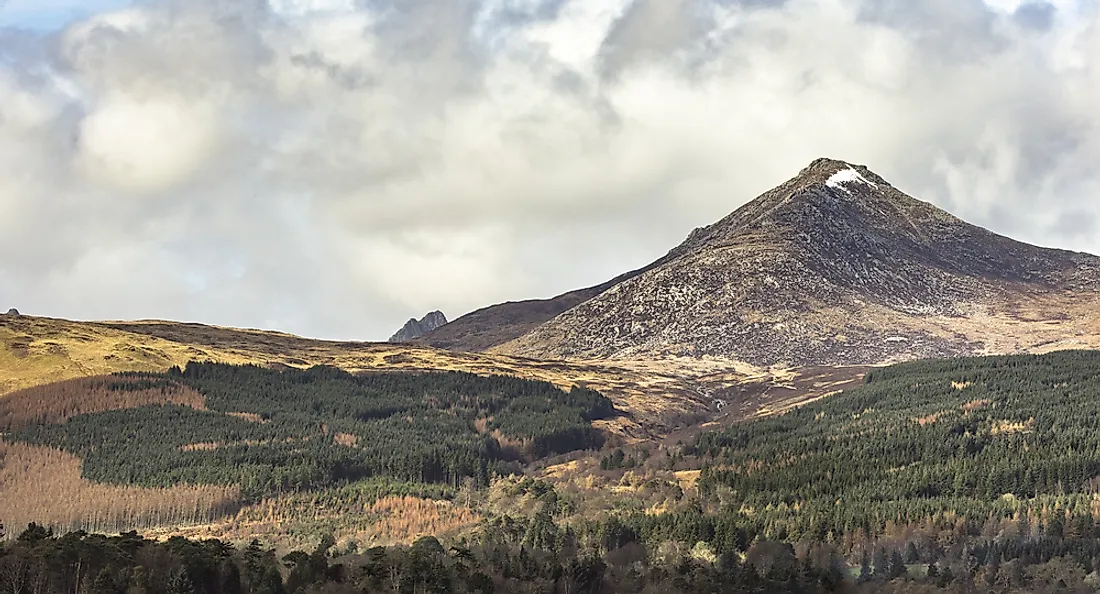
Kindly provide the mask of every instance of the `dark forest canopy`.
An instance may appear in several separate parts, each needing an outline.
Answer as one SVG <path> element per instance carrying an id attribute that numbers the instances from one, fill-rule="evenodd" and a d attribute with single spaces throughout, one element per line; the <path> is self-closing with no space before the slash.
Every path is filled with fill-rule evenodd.
<path id="1" fill-rule="evenodd" d="M 252 495 L 327 486 L 375 475 L 410 481 L 455 483 L 466 476 L 487 484 L 491 473 L 509 460 L 531 459 L 574 450 L 601 447 L 604 438 L 591 422 L 618 414 L 609 400 L 596 392 L 579 386 L 565 392 L 548 383 L 500 376 L 484 377 L 458 372 L 416 373 L 378 373 L 356 376 L 330 366 L 280 371 L 256 367 L 192 362 L 183 370 L 175 368 L 164 374 L 128 374 L 111 389 L 143 390 L 180 383 L 205 396 L 205 410 L 179 405 L 159 405 L 76 416 L 64 423 L 29 427 L 12 435 L 14 439 L 64 449 L 82 458 L 84 477 L 101 482 L 163 487 L 179 484 L 236 484 Z"/>
<path id="2" fill-rule="evenodd" d="M 1059 506 L 1077 507 L 1073 513 L 1091 516 L 1093 495 L 1100 489 L 1100 352 L 1061 352 L 1039 356 L 995 357 L 916 362 L 873 371 L 861 387 L 778 416 L 702 435 L 687 450 L 705 461 L 699 488 L 712 501 L 721 501 L 726 508 L 759 510 L 751 521 L 767 533 L 797 539 L 846 534 L 858 530 L 881 532 L 887 523 L 921 522 L 936 515 L 955 514 L 979 523 L 989 518 L 1010 518 L 1033 507 L 1049 515 Z"/>

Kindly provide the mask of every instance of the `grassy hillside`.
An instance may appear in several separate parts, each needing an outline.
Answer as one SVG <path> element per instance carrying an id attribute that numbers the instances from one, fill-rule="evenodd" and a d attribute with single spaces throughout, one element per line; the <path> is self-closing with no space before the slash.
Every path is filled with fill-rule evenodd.
<path id="1" fill-rule="evenodd" d="M 0 396 L 25 388 L 61 380 L 127 371 L 157 372 L 195 360 L 239 364 L 302 368 L 314 365 L 328 365 L 351 371 L 460 371 L 483 375 L 504 375 L 549 382 L 563 388 L 584 383 L 609 396 L 626 415 L 607 428 L 622 435 L 644 437 L 681 419 L 700 418 L 711 404 L 694 380 L 720 371 L 725 373 L 705 383 L 719 388 L 736 384 L 746 376 L 734 372 L 735 364 L 723 361 L 617 362 L 546 362 L 512 357 L 452 352 L 417 346 L 314 340 L 277 332 L 226 328 L 162 321 L 126 322 L 82 322 L 25 316 L 0 316 Z"/>

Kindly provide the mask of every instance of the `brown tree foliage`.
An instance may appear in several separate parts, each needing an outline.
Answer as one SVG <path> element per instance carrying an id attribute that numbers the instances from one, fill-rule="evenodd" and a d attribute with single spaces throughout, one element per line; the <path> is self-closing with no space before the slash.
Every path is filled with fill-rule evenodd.
<path id="1" fill-rule="evenodd" d="M 453 534 L 476 526 L 483 517 L 470 509 L 455 503 L 408 496 L 388 496 L 368 501 L 352 497 L 342 500 L 325 493 L 299 493 L 268 498 L 241 508 L 235 515 L 209 524 L 198 524 L 145 531 L 146 536 L 159 539 L 182 536 L 192 539 L 216 538 L 231 542 L 245 542 L 257 538 L 283 551 L 287 551 L 315 546 L 317 534 L 331 534 L 341 543 L 353 541 L 362 546 L 409 544 L 421 536 Z"/>
<path id="2" fill-rule="evenodd" d="M 58 532 L 78 530 L 109 533 L 160 526 L 208 523 L 233 514 L 239 509 L 237 488 L 202 486 L 180 486 L 167 489 L 124 487 L 94 483 L 81 478 L 81 464 L 78 458 L 62 451 L 0 440 L 0 522 L 9 527 L 25 526 L 30 522 L 51 526 Z"/>
<path id="3" fill-rule="evenodd" d="M 469 509 L 446 502 L 410 497 L 391 496 L 378 500 L 366 510 L 367 517 L 374 520 L 362 536 L 369 542 L 380 543 L 399 543 L 410 542 L 421 536 L 443 534 L 476 524 L 480 518 Z"/>
<path id="4" fill-rule="evenodd" d="M 130 389 L 126 390 L 110 389 L 112 384 L 133 383 L 139 379 L 110 376 L 98 376 L 70 380 L 23 389 L 0 398 L 0 432 L 14 431 L 29 425 L 59 423 L 77 415 L 140 407 L 152 404 L 176 404 L 202 409 L 205 403 L 205 396 L 187 387 L 173 382 L 165 385 L 141 390 Z"/>

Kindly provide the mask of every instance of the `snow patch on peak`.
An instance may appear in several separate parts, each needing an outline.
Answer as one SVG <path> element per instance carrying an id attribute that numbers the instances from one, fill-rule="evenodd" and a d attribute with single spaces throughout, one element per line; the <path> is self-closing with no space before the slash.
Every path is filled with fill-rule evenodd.
<path id="1" fill-rule="evenodd" d="M 833 188 L 847 192 L 850 191 L 842 184 L 861 183 L 877 188 L 877 184 L 868 180 L 860 173 L 855 169 L 850 167 L 839 171 L 834 174 L 826 181 L 826 185 Z"/>

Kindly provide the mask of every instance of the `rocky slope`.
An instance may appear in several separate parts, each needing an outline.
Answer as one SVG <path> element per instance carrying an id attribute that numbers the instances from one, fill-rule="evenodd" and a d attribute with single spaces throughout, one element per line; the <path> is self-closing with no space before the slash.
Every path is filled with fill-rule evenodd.
<path id="1" fill-rule="evenodd" d="M 446 315 L 439 311 L 434 311 L 425 315 L 422 319 L 418 320 L 411 318 L 399 331 L 389 338 L 389 342 L 408 342 L 423 336 L 447 323 Z"/>
<path id="2" fill-rule="evenodd" d="M 539 299 L 510 302 L 488 306 L 465 315 L 415 340 L 416 344 L 451 350 L 473 352 L 486 351 L 515 339 L 533 330 L 542 324 L 619 284 L 664 264 L 693 248 L 694 243 L 690 239 L 664 257 L 643 268 L 625 273 L 602 284 L 565 293 L 550 299 Z"/>
<path id="3" fill-rule="evenodd" d="M 1054 337 L 1093 333 L 1100 294 L 1100 257 L 1031 246 L 969 224 L 925 202 L 908 196 L 865 167 L 820 158 L 791 180 L 755 199 L 714 225 L 694 231 L 686 242 L 643 272 L 618 283 L 495 350 L 502 353 L 542 358 L 645 358 L 670 355 L 729 357 L 759 365 L 857 365 L 916 358 L 1026 349 L 1051 340 L 1029 340 L 1030 324 L 1061 325 Z M 998 333 L 1012 331 L 1015 343 Z M 1000 328 L 1018 321 L 1026 327 Z"/>
<path id="4" fill-rule="evenodd" d="M 414 340 L 416 344 L 452 350 L 474 352 L 483 351 L 515 339 L 563 312 L 598 294 L 607 288 L 602 286 L 574 291 L 549 299 L 541 299 L 502 303 L 486 307 L 460 317 L 441 327 Z"/>

